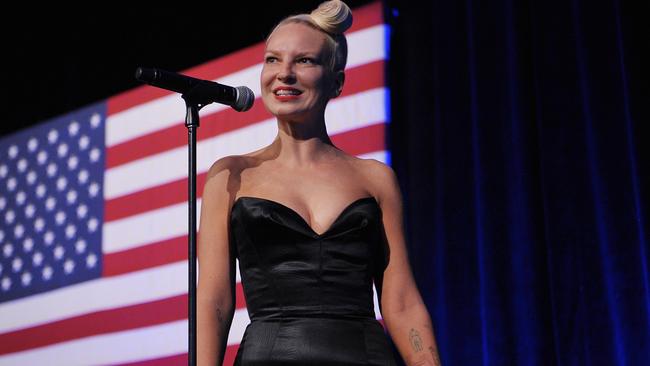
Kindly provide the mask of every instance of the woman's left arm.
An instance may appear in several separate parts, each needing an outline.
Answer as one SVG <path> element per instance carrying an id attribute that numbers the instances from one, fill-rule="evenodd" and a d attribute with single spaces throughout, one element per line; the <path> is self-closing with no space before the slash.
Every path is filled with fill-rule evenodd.
<path id="1" fill-rule="evenodd" d="M 382 276 L 380 305 L 382 316 L 392 339 L 406 364 L 410 366 L 437 366 L 441 365 L 430 316 L 419 293 L 410 268 L 403 230 L 403 213 L 402 196 L 396 176 L 392 168 L 380 162 L 373 169 L 373 181 L 378 183 L 378 199 L 382 212 L 384 228 L 389 251 L 388 264 Z"/>

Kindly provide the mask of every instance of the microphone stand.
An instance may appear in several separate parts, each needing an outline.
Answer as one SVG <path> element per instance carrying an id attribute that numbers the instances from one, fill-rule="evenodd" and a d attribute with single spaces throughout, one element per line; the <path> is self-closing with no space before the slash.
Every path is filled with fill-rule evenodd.
<path id="1" fill-rule="evenodd" d="M 200 84 L 180 96 L 185 100 L 186 108 L 186 112 L 185 125 L 188 131 L 188 292 L 188 339 L 189 343 L 188 354 L 188 366 L 196 366 L 196 281 L 197 277 L 196 264 L 196 236 L 197 232 L 196 205 L 196 136 L 197 130 L 200 124 L 199 111 L 202 107 L 210 103 L 210 100 L 201 99 L 200 94 L 201 85 Z"/>
<path id="2" fill-rule="evenodd" d="M 188 130 L 188 341 L 189 345 L 188 354 L 188 366 L 196 366 L 196 313 L 197 293 L 196 284 L 197 280 L 196 239 L 197 232 L 196 205 L 196 134 L 200 123 L 199 110 L 205 106 L 215 101 L 215 93 L 219 99 L 231 97 L 236 99 L 234 105 L 228 104 L 238 111 L 248 110 L 253 104 L 254 96 L 251 90 L 245 87 L 225 88 L 217 84 L 167 72 L 157 69 L 146 69 L 138 67 L 135 74 L 136 79 L 154 86 L 174 91 L 185 90 L 189 85 L 190 89 L 180 96 L 185 100 L 186 108 L 185 126 Z"/>

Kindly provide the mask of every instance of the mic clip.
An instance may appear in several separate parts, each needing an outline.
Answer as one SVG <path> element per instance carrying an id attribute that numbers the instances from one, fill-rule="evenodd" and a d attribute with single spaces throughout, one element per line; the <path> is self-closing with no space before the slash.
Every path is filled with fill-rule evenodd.
<path id="1" fill-rule="evenodd" d="M 186 92 L 180 95 L 182 99 L 183 98 L 186 102 L 186 104 L 190 104 L 196 106 L 198 111 L 205 106 L 214 102 L 214 100 L 207 91 L 209 90 L 211 86 L 205 83 L 198 83 Z"/>

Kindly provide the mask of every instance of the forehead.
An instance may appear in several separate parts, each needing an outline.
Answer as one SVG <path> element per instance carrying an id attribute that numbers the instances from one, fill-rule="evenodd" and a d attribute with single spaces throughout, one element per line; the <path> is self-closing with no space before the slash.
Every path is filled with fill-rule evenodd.
<path id="1" fill-rule="evenodd" d="M 266 51 L 279 52 L 286 52 L 305 53 L 309 52 L 316 53 L 320 53 L 324 48 L 326 40 L 326 36 L 321 32 L 307 25 L 299 23 L 290 23 L 279 26 L 270 36 L 266 44 Z"/>

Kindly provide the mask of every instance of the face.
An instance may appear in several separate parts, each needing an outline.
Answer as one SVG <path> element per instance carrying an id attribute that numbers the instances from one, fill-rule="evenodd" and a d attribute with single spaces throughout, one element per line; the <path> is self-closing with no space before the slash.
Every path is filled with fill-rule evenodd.
<path id="1" fill-rule="evenodd" d="M 293 120 L 304 120 L 310 118 L 315 118 L 323 114 L 327 101 L 336 95 L 337 84 L 327 64 L 329 51 L 326 45 L 326 35 L 304 24 L 296 23 L 288 23 L 277 28 L 268 39 L 264 57 L 264 64 L 261 76 L 261 87 L 263 102 L 270 113 L 279 118 Z"/>

